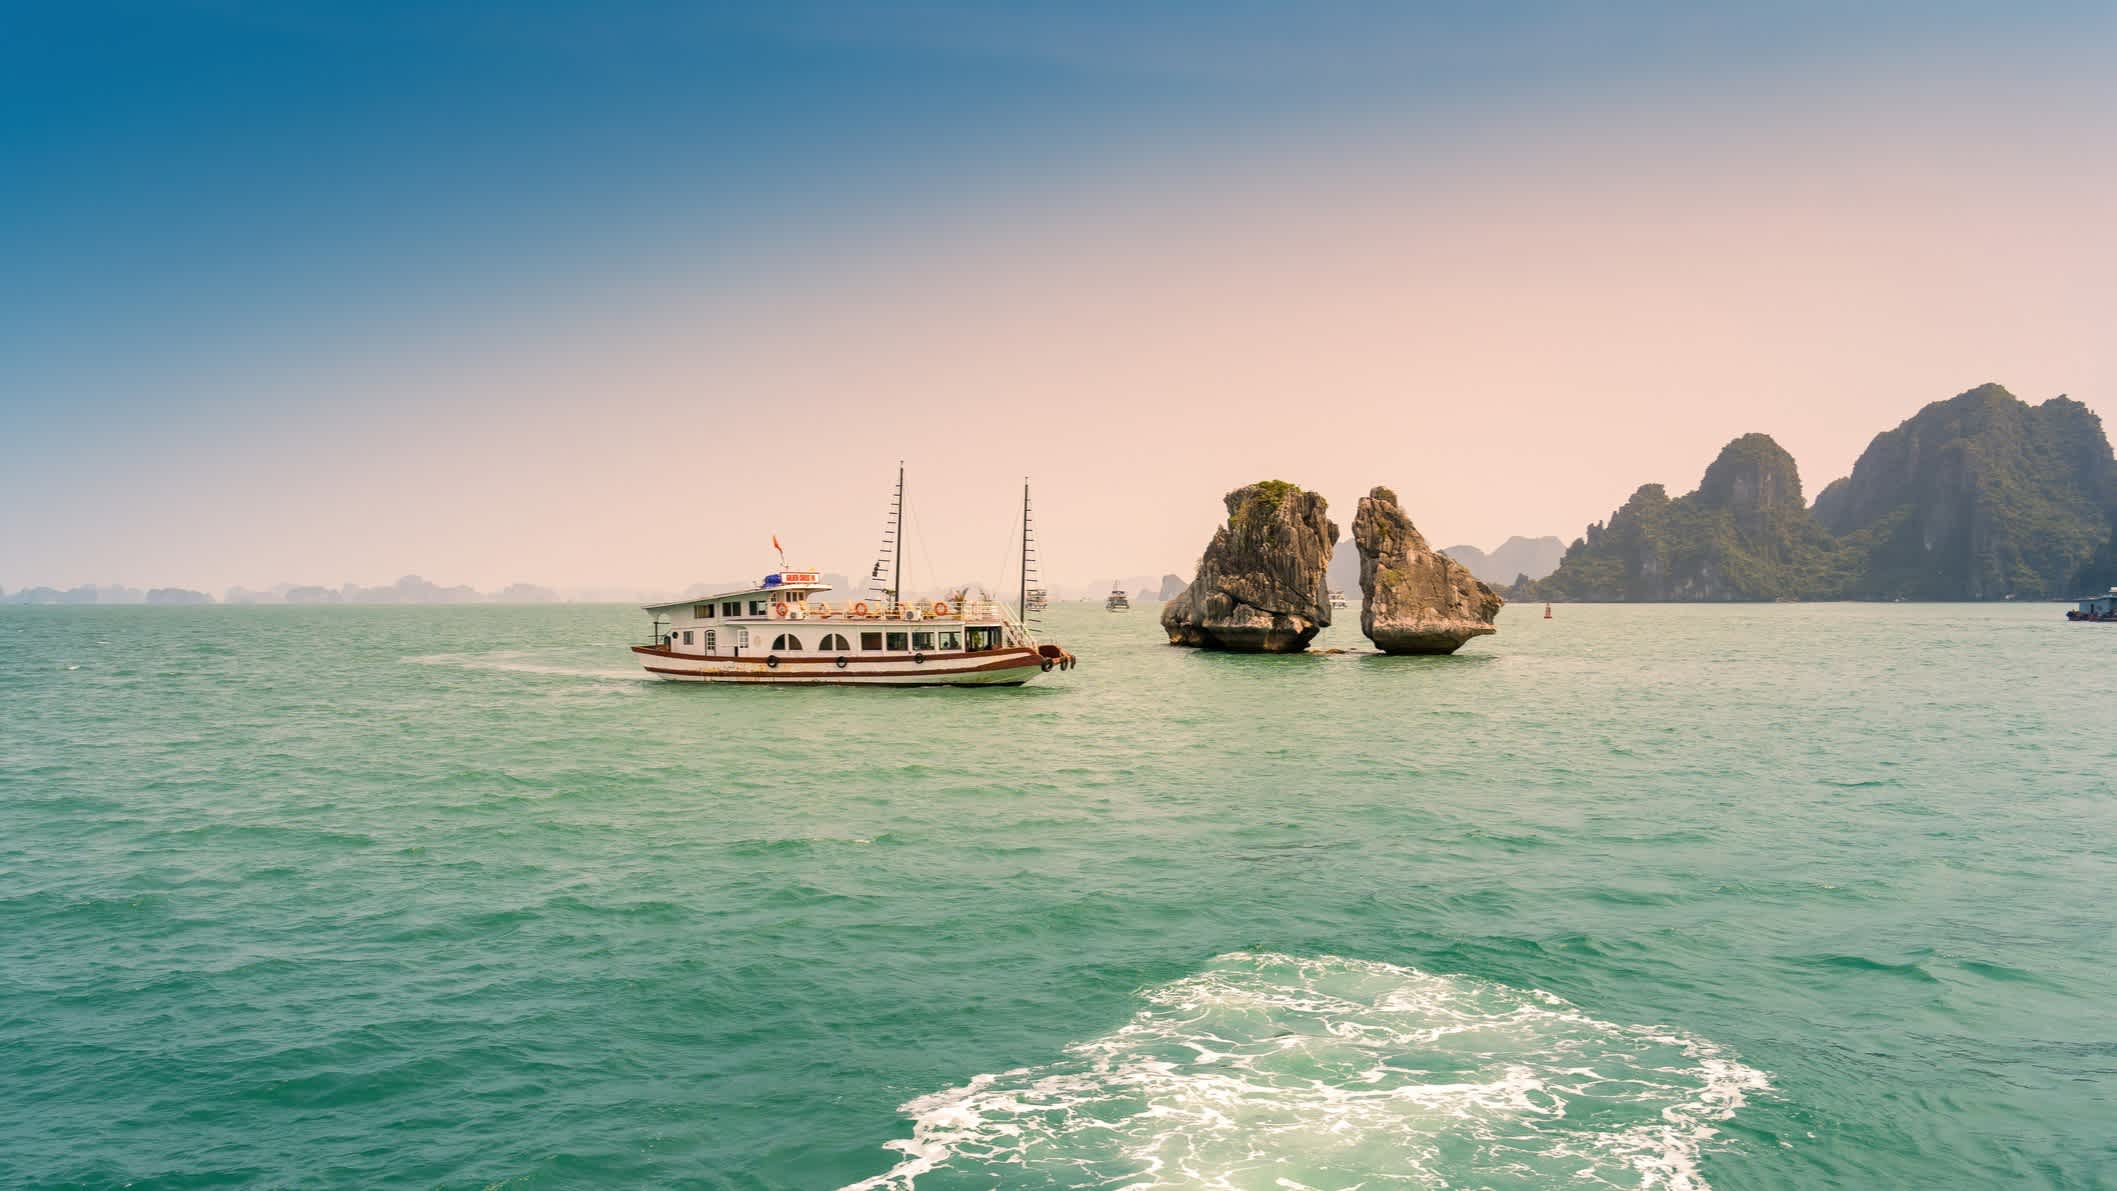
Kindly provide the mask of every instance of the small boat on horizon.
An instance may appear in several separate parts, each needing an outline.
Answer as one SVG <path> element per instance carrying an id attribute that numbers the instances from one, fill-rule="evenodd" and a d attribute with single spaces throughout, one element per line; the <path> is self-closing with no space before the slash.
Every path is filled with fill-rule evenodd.
<path id="1" fill-rule="evenodd" d="M 1112 612 L 1129 611 L 1131 607 L 1127 593 L 1115 586 L 1105 601 L 1105 610 Z"/>
<path id="2" fill-rule="evenodd" d="M 1348 607 L 1348 601 L 1343 591 L 1336 589 L 1329 589 L 1327 594 L 1329 606 L 1334 609 L 1343 609 Z"/>
<path id="3" fill-rule="evenodd" d="M 1039 642 L 1027 625 L 1030 564 L 1028 487 L 1024 487 L 1024 537 L 1020 608 L 1012 615 L 1004 604 L 957 593 L 950 599 L 901 601 L 900 529 L 903 506 L 902 467 L 883 547 L 892 560 L 890 584 L 877 598 L 836 604 L 817 598 L 833 589 L 812 570 L 782 567 L 752 586 L 728 592 L 643 606 L 652 619 L 652 642 L 631 647 L 648 672 L 663 680 L 711 683 L 919 686 L 1018 686 L 1055 669 L 1072 669 L 1077 659 L 1058 644 Z M 871 573 L 879 584 L 884 564 L 878 561 Z"/>

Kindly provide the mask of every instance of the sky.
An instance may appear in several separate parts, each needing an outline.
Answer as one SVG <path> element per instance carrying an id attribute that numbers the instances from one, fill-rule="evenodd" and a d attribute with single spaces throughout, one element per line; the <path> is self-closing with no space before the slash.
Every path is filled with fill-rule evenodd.
<path id="1" fill-rule="evenodd" d="M 776 533 L 793 563 L 862 574 L 873 557 L 899 459 L 909 472 L 908 585 L 1009 577 L 1022 481 L 1033 483 L 1044 577 L 1056 583 L 1191 569 L 1234 486 L 1279 477 L 1323 492 L 1342 527 L 1369 486 L 1388 484 L 1435 545 L 1579 533 L 1647 481 L 1687 491 L 1728 439 L 1763 430 L 1795 454 L 1810 496 L 1922 404 L 1995 380 L 2031 402 L 2066 393 L 2117 418 L 2117 5 L 1956 3 L 1084 4 L 342 4 L 86 1 L 0 11 L 0 586 L 380 584 L 412 572 L 441 583 L 663 589 L 764 571 Z"/>

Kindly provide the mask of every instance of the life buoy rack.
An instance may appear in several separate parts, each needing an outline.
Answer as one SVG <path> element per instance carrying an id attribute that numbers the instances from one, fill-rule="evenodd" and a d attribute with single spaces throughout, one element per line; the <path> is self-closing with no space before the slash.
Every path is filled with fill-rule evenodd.
<path id="1" fill-rule="evenodd" d="M 828 602 L 820 602 L 809 606 L 810 610 L 819 618 L 827 620 L 834 616 L 834 610 Z"/>
<path id="2" fill-rule="evenodd" d="M 773 603 L 773 614 L 776 619 L 787 619 L 791 614 L 791 608 L 789 602 L 781 600 Z"/>
<path id="3" fill-rule="evenodd" d="M 948 602 L 944 601 L 935 601 L 932 606 L 932 612 L 935 617 L 946 617 L 950 612 L 950 606 Z"/>

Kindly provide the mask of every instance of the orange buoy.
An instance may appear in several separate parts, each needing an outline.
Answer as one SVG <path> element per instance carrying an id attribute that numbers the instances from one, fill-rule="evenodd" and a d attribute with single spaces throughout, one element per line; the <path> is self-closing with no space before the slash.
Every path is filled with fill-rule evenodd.
<path id="1" fill-rule="evenodd" d="M 940 617 L 944 617 L 948 615 L 950 611 L 950 605 L 945 601 L 935 601 L 932 606 L 932 611 L 935 616 Z"/>
<path id="2" fill-rule="evenodd" d="M 866 602 L 860 601 L 853 604 L 850 609 L 850 614 L 859 617 L 865 617 L 869 615 L 869 607 Z"/>
<path id="3" fill-rule="evenodd" d="M 788 603 L 784 601 L 776 601 L 773 606 L 773 614 L 776 618 L 785 619 L 790 615 L 790 609 Z"/>

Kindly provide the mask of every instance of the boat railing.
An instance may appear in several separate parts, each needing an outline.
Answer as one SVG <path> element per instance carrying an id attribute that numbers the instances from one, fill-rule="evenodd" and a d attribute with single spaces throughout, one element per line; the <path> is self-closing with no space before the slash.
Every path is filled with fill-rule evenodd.
<path id="1" fill-rule="evenodd" d="M 990 600 L 929 601 L 907 600 L 894 604 L 885 599 L 834 604 L 824 601 L 817 601 L 798 607 L 788 619 L 811 621 L 850 620 L 988 621 L 1001 620 L 1009 624 L 1015 623 L 1012 605 Z"/>

